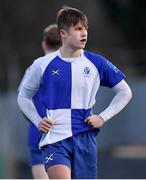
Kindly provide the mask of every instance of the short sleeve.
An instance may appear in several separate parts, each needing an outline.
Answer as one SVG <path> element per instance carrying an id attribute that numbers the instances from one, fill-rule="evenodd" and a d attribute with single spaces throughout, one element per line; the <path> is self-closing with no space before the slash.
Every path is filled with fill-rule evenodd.
<path id="1" fill-rule="evenodd" d="M 125 78 L 125 75 L 114 65 L 109 61 L 103 57 L 101 56 L 99 56 L 100 59 L 98 60 L 102 61 L 100 71 L 99 70 L 100 76 L 100 84 L 103 86 L 109 87 L 111 88 L 115 86 L 117 84 L 123 79 Z"/>
<path id="2" fill-rule="evenodd" d="M 34 61 L 34 62 L 31 66 L 30 71 L 29 69 L 29 73 L 27 73 L 27 75 L 24 80 L 22 88 L 25 87 L 23 88 L 28 89 L 34 91 L 35 91 L 40 87 L 42 76 L 42 72 L 40 64 L 39 65 L 38 61 Z"/>

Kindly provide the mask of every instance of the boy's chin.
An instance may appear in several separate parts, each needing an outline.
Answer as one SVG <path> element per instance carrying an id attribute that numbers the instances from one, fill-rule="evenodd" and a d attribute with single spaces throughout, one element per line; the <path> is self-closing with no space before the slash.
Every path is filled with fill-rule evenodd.
<path id="1" fill-rule="evenodd" d="M 79 45 L 81 46 L 76 46 L 75 48 L 76 50 L 80 49 L 84 49 L 85 47 L 85 45 Z"/>
<path id="2" fill-rule="evenodd" d="M 83 49 L 85 48 L 85 45 L 79 45 L 81 46 L 78 48 Z"/>
<path id="3" fill-rule="evenodd" d="M 84 49 L 85 47 L 85 45 L 83 45 L 82 44 L 81 49 Z"/>

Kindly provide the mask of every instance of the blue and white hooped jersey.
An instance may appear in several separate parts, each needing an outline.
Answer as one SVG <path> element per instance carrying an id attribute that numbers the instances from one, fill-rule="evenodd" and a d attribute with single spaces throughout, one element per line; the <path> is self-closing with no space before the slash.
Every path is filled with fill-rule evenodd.
<path id="1" fill-rule="evenodd" d="M 92 114 L 91 110 L 95 102 L 95 97 L 100 85 L 105 86 L 112 88 L 121 81 L 125 77 L 123 73 L 118 69 L 110 62 L 101 56 L 84 50 L 80 57 L 68 59 L 62 58 L 60 54 L 60 49 L 54 53 L 49 54 L 36 60 L 31 67 L 32 67 L 32 73 L 35 72 L 29 85 L 29 81 L 26 85 L 29 89 L 38 89 L 36 95 L 33 97 L 34 103 L 38 112 L 42 118 L 46 116 L 53 121 L 53 128 L 47 133 L 43 135 L 40 141 L 40 146 L 43 146 L 47 144 L 51 144 L 64 139 L 83 132 L 92 130 L 85 122 L 84 122 L 86 118 Z M 35 71 L 37 70 L 37 74 Z"/>

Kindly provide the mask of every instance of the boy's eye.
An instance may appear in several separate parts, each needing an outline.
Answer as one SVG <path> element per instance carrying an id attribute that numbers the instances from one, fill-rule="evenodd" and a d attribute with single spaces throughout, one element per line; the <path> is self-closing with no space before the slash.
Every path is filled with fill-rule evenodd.
<path id="1" fill-rule="evenodd" d="M 77 27 L 76 30 L 80 30 L 79 31 L 84 29 L 81 27 Z"/>
<path id="2" fill-rule="evenodd" d="M 88 30 L 88 26 L 86 26 L 85 29 Z"/>
<path id="3" fill-rule="evenodd" d="M 76 27 L 75 30 L 82 30 L 82 28 L 80 27 Z"/>

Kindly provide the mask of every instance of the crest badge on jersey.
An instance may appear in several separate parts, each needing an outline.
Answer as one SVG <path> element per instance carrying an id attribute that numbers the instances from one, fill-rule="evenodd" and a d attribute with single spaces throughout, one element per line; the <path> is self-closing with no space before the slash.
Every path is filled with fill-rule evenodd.
<path id="1" fill-rule="evenodd" d="M 91 75 L 91 71 L 89 67 L 85 67 L 84 70 L 83 74 L 85 78 L 86 77 L 90 77 Z"/>

